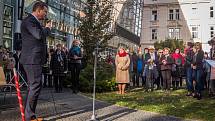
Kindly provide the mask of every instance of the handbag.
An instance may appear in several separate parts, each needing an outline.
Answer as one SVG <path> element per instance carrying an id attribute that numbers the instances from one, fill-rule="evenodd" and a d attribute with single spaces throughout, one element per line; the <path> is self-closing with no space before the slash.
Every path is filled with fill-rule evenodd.
<path id="1" fill-rule="evenodd" d="M 81 69 L 85 69 L 87 66 L 87 58 L 84 56 L 81 60 Z"/>
<path id="2" fill-rule="evenodd" d="M 50 71 L 50 70 L 49 66 L 45 65 L 43 66 L 42 67 L 42 73 L 45 74 L 49 73 Z"/>

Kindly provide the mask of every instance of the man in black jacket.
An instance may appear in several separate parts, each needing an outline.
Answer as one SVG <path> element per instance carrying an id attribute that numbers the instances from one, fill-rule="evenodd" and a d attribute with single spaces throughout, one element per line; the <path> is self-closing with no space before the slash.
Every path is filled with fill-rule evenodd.
<path id="1" fill-rule="evenodd" d="M 47 23 L 45 27 L 42 27 L 40 20 L 46 19 L 45 18 L 47 14 L 48 8 L 48 6 L 43 2 L 40 1 L 35 3 L 33 7 L 32 14 L 29 14 L 22 22 L 21 28 L 22 42 L 22 48 L 21 52 L 20 63 L 23 64 L 27 77 L 27 78 L 29 85 L 28 93 L 26 101 L 25 111 L 26 121 L 34 120 L 37 119 L 35 115 L 35 111 L 39 94 L 42 86 L 42 65 L 45 64 L 46 60 L 46 38 L 49 34 L 50 32 L 51 24 Z"/>

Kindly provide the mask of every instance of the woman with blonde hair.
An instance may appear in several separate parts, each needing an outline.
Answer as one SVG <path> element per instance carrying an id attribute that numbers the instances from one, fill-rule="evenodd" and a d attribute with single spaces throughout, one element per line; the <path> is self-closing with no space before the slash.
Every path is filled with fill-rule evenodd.
<path id="1" fill-rule="evenodd" d="M 128 55 L 123 47 L 120 47 L 118 50 L 118 52 L 116 56 L 115 62 L 116 66 L 116 82 L 118 85 L 119 90 L 118 94 L 124 94 L 125 92 L 125 87 L 128 82 L 129 84 L 129 70 L 130 60 L 129 55 Z"/>
<path id="2" fill-rule="evenodd" d="M 82 64 L 81 59 L 83 58 L 83 54 L 81 50 L 80 43 L 80 41 L 78 40 L 73 40 L 72 46 L 69 51 L 68 58 L 70 59 L 69 64 L 69 69 L 71 72 L 72 81 L 72 85 L 73 93 L 75 93 L 75 94 L 79 92 L 79 76 L 81 69 L 81 62 Z"/>

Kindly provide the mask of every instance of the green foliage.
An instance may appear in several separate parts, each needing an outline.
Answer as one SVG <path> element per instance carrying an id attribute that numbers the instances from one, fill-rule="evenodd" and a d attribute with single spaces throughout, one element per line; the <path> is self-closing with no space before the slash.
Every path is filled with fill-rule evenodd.
<path id="1" fill-rule="evenodd" d="M 95 7 L 88 6 L 85 10 L 85 12 L 86 16 L 84 18 L 80 18 L 81 23 L 80 24 L 79 31 L 80 29 L 80 36 L 83 41 L 83 46 L 88 63 L 93 61 L 93 52 L 97 42 L 100 41 L 102 41 L 100 48 L 105 48 L 107 45 L 107 41 L 112 38 L 113 35 L 112 34 L 108 29 L 110 28 L 112 19 L 111 17 L 112 3 L 108 2 L 98 2 L 100 3 L 96 3 Z"/>
<path id="2" fill-rule="evenodd" d="M 98 65 L 97 71 L 96 84 L 96 91 L 98 92 L 102 92 L 111 91 L 115 90 L 116 85 L 115 82 L 115 77 L 114 73 L 113 66 L 106 63 L 100 62 Z M 93 65 L 88 64 L 86 68 L 83 70 L 82 71 L 80 75 L 80 90 L 83 92 L 92 92 L 93 88 Z"/>
<path id="3" fill-rule="evenodd" d="M 154 47 L 157 49 L 162 49 L 166 47 L 170 48 L 171 52 L 174 52 L 176 48 L 179 48 L 182 52 L 184 49 L 183 41 L 182 40 L 172 39 L 166 39 L 168 40 L 158 42 L 158 41 L 154 43 Z"/>

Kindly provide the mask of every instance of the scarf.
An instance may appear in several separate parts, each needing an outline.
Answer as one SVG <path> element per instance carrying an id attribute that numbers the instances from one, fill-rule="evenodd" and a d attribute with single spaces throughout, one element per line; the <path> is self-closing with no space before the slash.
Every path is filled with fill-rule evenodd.
<path id="1" fill-rule="evenodd" d="M 71 53 L 74 55 L 78 55 L 76 56 L 80 55 L 81 52 L 81 48 L 78 46 L 74 46 L 71 48 Z"/>
<path id="2" fill-rule="evenodd" d="M 58 62 L 62 62 L 63 60 L 62 56 L 61 51 L 57 51 L 57 58 Z"/>
<path id="3" fill-rule="evenodd" d="M 124 51 L 123 53 L 118 53 L 119 57 L 124 57 L 128 54 Z"/>

